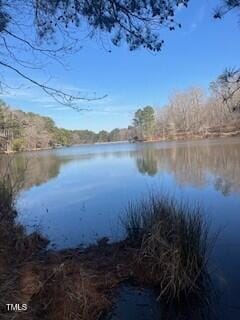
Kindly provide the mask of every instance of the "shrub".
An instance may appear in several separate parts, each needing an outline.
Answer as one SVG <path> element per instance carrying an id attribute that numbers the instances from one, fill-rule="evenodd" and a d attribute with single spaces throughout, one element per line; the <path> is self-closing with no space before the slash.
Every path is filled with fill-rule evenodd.
<path id="1" fill-rule="evenodd" d="M 201 296 L 202 289 L 209 283 L 209 278 L 207 270 L 207 263 L 209 252 L 210 243 L 209 238 L 209 229 L 199 206 L 192 207 L 186 204 L 175 201 L 171 198 L 166 196 L 162 197 L 158 195 L 150 195 L 149 198 L 134 204 L 129 204 L 125 217 L 123 221 L 127 234 L 128 239 L 136 249 L 136 264 L 145 282 L 155 286 L 159 289 L 159 296 L 167 300 L 172 300 L 179 301 L 187 299 L 191 296 Z"/>

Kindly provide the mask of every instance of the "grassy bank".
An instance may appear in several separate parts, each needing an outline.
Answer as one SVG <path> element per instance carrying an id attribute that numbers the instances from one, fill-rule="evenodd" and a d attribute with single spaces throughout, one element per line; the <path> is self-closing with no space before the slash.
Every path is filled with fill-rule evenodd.
<path id="1" fill-rule="evenodd" d="M 36 232 L 28 236 L 23 227 L 15 223 L 14 194 L 10 182 L 6 180 L 1 182 L 0 193 L 0 269 L 0 290 L 1 294 L 0 305 L 1 319 L 21 319 L 71 320 L 76 319 L 91 320 L 100 319 L 111 308 L 114 291 L 123 281 L 133 281 L 138 285 L 155 287 L 160 301 L 174 302 L 180 305 L 184 304 L 186 300 L 203 301 L 208 282 L 207 262 L 209 241 L 208 228 L 199 209 L 180 204 L 167 197 L 152 196 L 141 202 L 129 204 L 126 214 L 122 218 L 127 234 L 126 240 L 116 243 L 109 243 L 107 239 L 102 239 L 96 244 L 84 249 L 70 249 L 62 251 L 46 251 L 48 241 Z M 6 303 L 28 303 L 28 308 L 27 312 L 13 314 L 6 311 Z"/>

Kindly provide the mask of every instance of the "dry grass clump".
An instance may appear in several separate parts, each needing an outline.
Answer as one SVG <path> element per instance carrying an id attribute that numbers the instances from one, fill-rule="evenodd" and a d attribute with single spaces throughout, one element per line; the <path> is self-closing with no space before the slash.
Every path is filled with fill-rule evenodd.
<path id="1" fill-rule="evenodd" d="M 199 207 L 191 207 L 183 203 L 175 201 L 169 197 L 161 197 L 158 195 L 151 195 L 148 199 L 134 204 L 129 205 L 124 221 L 124 224 L 127 232 L 128 238 L 136 248 L 136 259 L 138 271 L 141 275 L 140 277 L 146 282 L 157 287 L 160 292 L 159 297 L 169 300 L 182 301 L 194 297 L 203 297 L 203 289 L 207 286 L 209 279 L 207 268 L 207 263 L 210 243 L 209 238 L 209 229 L 204 217 Z"/>

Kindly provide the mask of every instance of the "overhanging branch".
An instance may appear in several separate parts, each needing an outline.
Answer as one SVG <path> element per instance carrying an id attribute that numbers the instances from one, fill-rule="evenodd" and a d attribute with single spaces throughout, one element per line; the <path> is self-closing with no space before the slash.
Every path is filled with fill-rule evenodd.
<path id="1" fill-rule="evenodd" d="M 42 90 L 47 94 L 51 96 L 55 101 L 65 106 L 67 106 L 73 109 L 79 111 L 88 110 L 90 109 L 78 107 L 77 104 L 76 106 L 77 101 L 84 101 L 89 102 L 101 100 L 107 97 L 107 95 L 105 95 L 98 97 L 91 98 L 80 96 L 75 96 L 67 93 L 61 90 L 53 88 L 37 81 L 28 76 L 16 68 L 2 61 L 0 61 L 0 65 L 13 71 L 20 76 L 26 80 L 30 82 L 41 89 Z"/>

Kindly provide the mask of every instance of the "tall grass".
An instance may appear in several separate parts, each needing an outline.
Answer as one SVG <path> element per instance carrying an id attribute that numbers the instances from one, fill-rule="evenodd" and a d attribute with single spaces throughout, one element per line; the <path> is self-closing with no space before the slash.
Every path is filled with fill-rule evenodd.
<path id="1" fill-rule="evenodd" d="M 161 196 L 157 194 L 151 194 L 148 198 L 139 202 L 129 204 L 123 221 L 127 234 L 128 239 L 136 249 L 136 266 L 145 282 L 155 286 L 159 289 L 159 298 L 163 298 L 169 300 L 181 301 L 190 297 L 201 297 L 203 288 L 207 286 L 209 279 L 207 268 L 210 244 L 209 232 L 209 228 L 199 206 L 191 206 L 183 202 L 179 202 L 168 196 Z"/>

